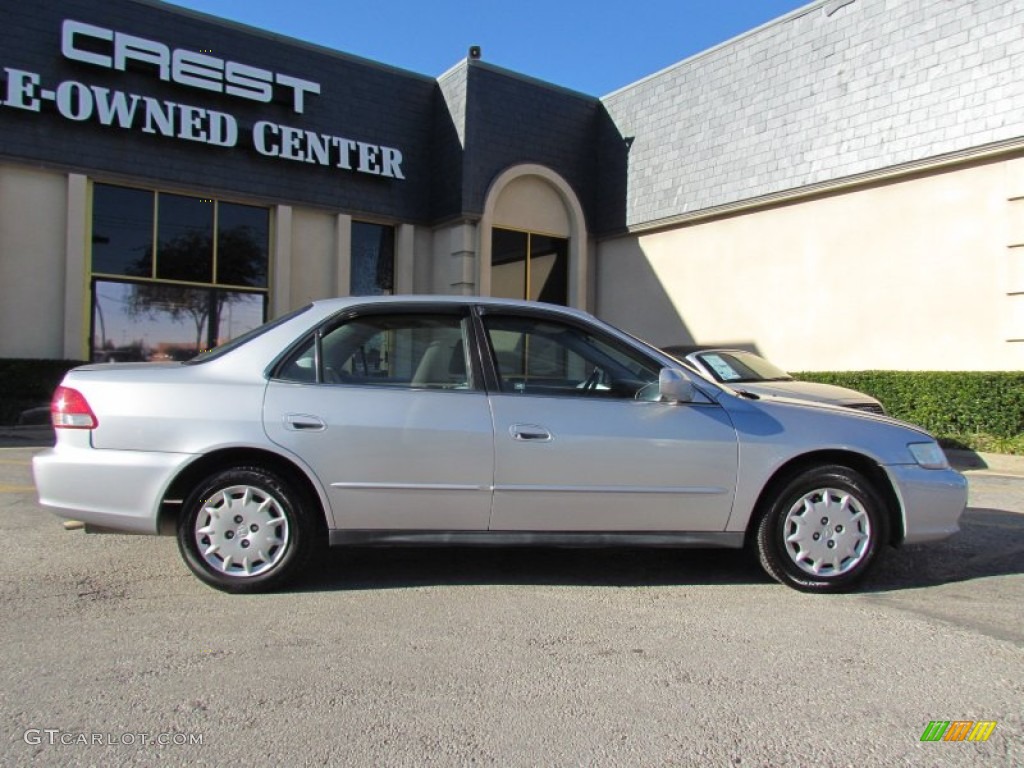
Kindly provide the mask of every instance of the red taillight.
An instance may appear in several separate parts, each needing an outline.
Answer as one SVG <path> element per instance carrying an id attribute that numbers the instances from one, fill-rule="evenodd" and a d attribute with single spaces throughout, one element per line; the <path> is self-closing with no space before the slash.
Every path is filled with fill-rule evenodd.
<path id="1" fill-rule="evenodd" d="M 83 395 L 75 389 L 59 386 L 54 393 L 51 403 L 51 417 L 54 428 L 93 429 L 98 426 L 98 421 Z"/>

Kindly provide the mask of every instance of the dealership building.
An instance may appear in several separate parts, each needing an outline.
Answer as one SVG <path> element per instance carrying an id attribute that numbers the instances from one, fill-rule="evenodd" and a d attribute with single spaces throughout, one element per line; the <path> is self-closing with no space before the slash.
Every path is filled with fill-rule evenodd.
<path id="1" fill-rule="evenodd" d="M 331 296 L 392 293 L 476 295 L 529 298 L 581 307 L 658 345 L 728 345 L 754 349 L 792 370 L 1011 370 L 1024 368 L 1024 8 L 1017 0 L 821 0 L 605 96 L 585 95 L 493 66 L 475 51 L 438 77 L 414 73 L 150 0 L 59 0 L 33 5 L 0 0 L 4 21 L 0 35 L 0 357 L 117 360 L 180 359 L 313 300 Z"/>

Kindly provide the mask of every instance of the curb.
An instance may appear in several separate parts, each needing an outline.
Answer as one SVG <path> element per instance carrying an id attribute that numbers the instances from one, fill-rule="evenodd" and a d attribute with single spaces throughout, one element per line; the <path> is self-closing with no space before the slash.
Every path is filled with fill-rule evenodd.
<path id="1" fill-rule="evenodd" d="M 984 453 L 978 453 L 967 450 L 957 450 L 947 449 L 945 452 L 953 468 L 959 471 L 968 473 L 1001 475 L 1013 477 L 1024 477 L 1024 456 Z"/>
<path id="2" fill-rule="evenodd" d="M 11 427 L 0 427 L 0 447 L 14 447 L 35 448 L 52 447 L 55 443 L 55 435 L 51 426 L 13 426 Z"/>

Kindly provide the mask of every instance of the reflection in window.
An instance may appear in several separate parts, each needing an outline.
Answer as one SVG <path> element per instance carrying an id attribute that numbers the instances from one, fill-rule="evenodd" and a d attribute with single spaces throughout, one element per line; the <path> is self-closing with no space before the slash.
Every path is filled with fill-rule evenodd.
<path id="1" fill-rule="evenodd" d="M 393 227 L 382 225 L 356 221 L 352 223 L 351 246 L 351 268 L 350 295 L 391 295 L 394 290 L 394 253 L 395 235 Z"/>
<path id="2" fill-rule="evenodd" d="M 267 275 L 269 232 L 269 209 L 259 207 L 220 202 L 217 208 L 217 282 L 221 284 L 258 287 L 267 287 Z"/>
<path id="3" fill-rule="evenodd" d="M 269 209 L 196 197 L 94 183 L 92 234 L 93 309 L 91 345 L 93 360 L 138 360 L 183 359 L 237 336 L 263 323 L 266 314 L 269 248 Z"/>
<path id="4" fill-rule="evenodd" d="M 99 184 L 95 184 L 93 193 L 92 268 L 94 272 L 104 274 L 143 277 L 152 277 L 154 194 L 150 191 Z"/>
<path id="5" fill-rule="evenodd" d="M 93 309 L 92 360 L 98 362 L 187 360 L 203 350 L 222 343 L 262 324 L 265 316 L 265 294 L 154 283 L 136 283 L 95 280 L 93 290 Z"/>
<path id="6" fill-rule="evenodd" d="M 158 228 L 157 251 L 157 278 L 162 279 L 204 283 L 213 282 L 213 219 L 214 205 L 212 200 L 162 193 L 158 197 L 157 224 Z"/>
<path id="7" fill-rule="evenodd" d="M 526 299 L 563 305 L 567 303 L 568 285 L 568 240 L 546 235 L 496 228 L 492 232 L 491 285 L 491 296 L 503 298 Z"/>

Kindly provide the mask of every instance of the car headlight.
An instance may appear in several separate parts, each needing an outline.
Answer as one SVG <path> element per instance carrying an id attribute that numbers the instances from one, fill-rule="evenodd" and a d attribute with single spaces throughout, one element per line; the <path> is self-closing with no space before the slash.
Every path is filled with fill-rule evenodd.
<path id="1" fill-rule="evenodd" d="M 908 444 L 908 448 L 915 461 L 923 468 L 930 469 L 949 469 L 949 464 L 947 458 L 940 446 L 935 442 L 928 442 L 924 443 L 914 443 Z"/>

